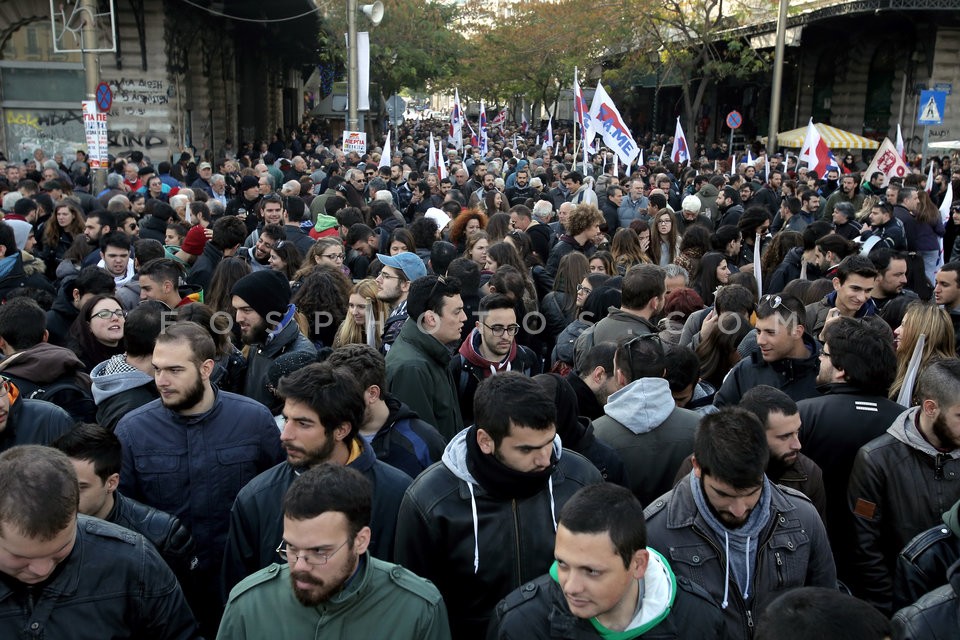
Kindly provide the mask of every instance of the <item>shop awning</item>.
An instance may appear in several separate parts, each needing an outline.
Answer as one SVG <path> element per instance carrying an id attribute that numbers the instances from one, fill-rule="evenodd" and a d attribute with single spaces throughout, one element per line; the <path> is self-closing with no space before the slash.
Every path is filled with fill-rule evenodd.
<path id="1" fill-rule="evenodd" d="M 821 123 L 813 123 L 830 150 L 843 149 L 875 149 L 879 148 L 879 143 L 868 138 Z M 801 148 L 808 127 L 804 126 L 796 129 L 779 133 L 777 137 L 777 146 L 796 148 Z"/>

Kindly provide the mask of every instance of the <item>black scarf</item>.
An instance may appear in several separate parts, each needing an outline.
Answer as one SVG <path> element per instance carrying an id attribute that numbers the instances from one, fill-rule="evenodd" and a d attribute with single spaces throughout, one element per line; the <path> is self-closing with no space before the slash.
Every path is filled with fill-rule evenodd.
<path id="1" fill-rule="evenodd" d="M 544 489 L 557 464 L 557 457 L 552 453 L 550 467 L 540 472 L 519 472 L 505 465 L 493 454 L 484 454 L 477 443 L 477 426 L 472 426 L 466 434 L 467 453 L 466 458 L 468 469 L 481 487 L 492 497 L 498 499 L 524 499 L 532 497 Z"/>

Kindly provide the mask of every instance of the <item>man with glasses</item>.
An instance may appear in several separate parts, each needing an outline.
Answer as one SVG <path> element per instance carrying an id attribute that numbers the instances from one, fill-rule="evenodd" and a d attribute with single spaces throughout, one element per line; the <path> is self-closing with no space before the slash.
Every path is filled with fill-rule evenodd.
<path id="1" fill-rule="evenodd" d="M 368 515 L 367 526 L 373 527 L 366 540 L 373 556 L 391 561 L 397 515 L 404 491 L 411 481 L 406 474 L 379 460 L 371 446 L 360 435 L 365 408 L 364 391 L 350 370 L 327 363 L 313 363 L 280 379 L 275 393 L 283 400 L 283 425 L 279 441 L 286 453 L 286 460 L 256 476 L 238 494 L 230 514 L 229 532 L 223 562 L 224 595 L 244 577 L 279 560 L 277 546 L 284 537 L 282 510 L 283 495 L 296 478 L 325 463 L 353 469 L 365 477 L 372 489 L 372 521 Z"/>
<path id="2" fill-rule="evenodd" d="M 757 348 L 733 367 L 727 375 L 714 400 L 714 404 L 718 407 L 737 404 L 746 392 L 757 385 L 764 384 L 780 389 L 796 401 L 817 396 L 816 379 L 819 367 L 818 347 L 816 342 L 804 329 L 806 311 L 802 301 L 793 295 L 764 295 L 760 300 L 756 312 Z"/>
<path id="3" fill-rule="evenodd" d="M 614 359 L 615 392 L 609 396 L 604 407 L 604 415 L 593 422 L 596 436 L 618 452 L 628 470 L 628 486 L 643 504 L 648 504 L 671 488 L 677 470 L 686 457 L 693 451 L 693 438 L 700 416 L 695 412 L 677 407 L 665 377 L 666 367 L 665 352 L 657 333 L 625 337 L 620 340 Z"/>
<path id="4" fill-rule="evenodd" d="M 377 298 L 391 306 L 391 312 L 384 324 L 382 336 L 382 351 L 385 355 L 395 342 L 407 318 L 407 298 L 412 281 L 427 275 L 426 267 L 418 255 L 407 252 L 403 252 L 392 256 L 377 253 L 377 258 L 384 267 L 376 279 L 378 289 Z"/>
<path id="5" fill-rule="evenodd" d="M 473 424 L 473 399 L 478 385 L 486 378 L 507 371 L 514 371 L 529 376 L 538 375 L 541 369 L 538 357 L 528 348 L 517 343 L 515 338 L 521 327 L 517 322 L 515 305 L 512 299 L 503 294 L 493 294 L 483 297 L 479 304 L 479 317 L 474 328 L 450 362 L 449 369 L 457 386 L 461 412 L 465 424 Z"/>
<path id="6" fill-rule="evenodd" d="M 348 205 L 362 210 L 366 205 L 364 197 L 364 193 L 366 186 L 366 179 L 362 171 L 358 169 L 352 169 L 346 172 L 345 180 L 338 186 L 338 191 L 347 201 Z"/>
<path id="7" fill-rule="evenodd" d="M 292 637 L 316 637 L 369 638 L 386 636 L 404 640 L 449 640 L 450 633 L 445 604 L 436 587 L 404 568 L 379 559 L 371 547 L 372 523 L 376 526 L 376 489 L 357 471 L 335 464 L 323 464 L 301 474 L 290 484 L 281 504 L 279 494 L 274 509 L 282 514 L 282 537 L 275 551 L 284 564 L 272 564 L 244 580 L 231 593 L 218 636 L 223 639 L 269 637 L 276 633 L 278 620 L 282 620 L 284 632 Z"/>

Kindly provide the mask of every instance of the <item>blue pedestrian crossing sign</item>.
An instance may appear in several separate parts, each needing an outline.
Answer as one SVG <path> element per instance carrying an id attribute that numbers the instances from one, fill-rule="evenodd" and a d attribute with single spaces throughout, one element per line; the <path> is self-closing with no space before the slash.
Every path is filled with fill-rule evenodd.
<path id="1" fill-rule="evenodd" d="M 920 99 L 917 124 L 924 125 L 941 125 L 943 122 L 943 118 L 947 93 L 945 91 L 927 90 L 923 90 L 920 95 Z"/>

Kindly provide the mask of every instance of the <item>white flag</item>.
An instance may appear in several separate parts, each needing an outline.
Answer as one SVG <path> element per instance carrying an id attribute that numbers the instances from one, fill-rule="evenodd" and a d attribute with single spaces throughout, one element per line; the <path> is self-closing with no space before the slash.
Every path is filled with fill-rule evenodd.
<path id="1" fill-rule="evenodd" d="M 391 140 L 391 131 L 388 129 L 378 168 L 387 167 L 391 167 L 391 150 L 390 146 Z"/>
<path id="2" fill-rule="evenodd" d="M 953 197 L 952 180 L 948 181 L 943 201 L 939 209 L 943 224 L 946 225 L 950 218 L 950 213 Z M 939 236 L 939 241 L 941 254 L 943 254 L 943 236 Z M 948 255 L 942 255 L 943 262 L 947 262 L 950 256 Z"/>
<path id="3" fill-rule="evenodd" d="M 897 124 L 896 147 L 897 152 L 904 161 L 906 161 L 905 147 L 901 129 L 900 123 Z"/>
<path id="4" fill-rule="evenodd" d="M 590 118 L 589 128 L 584 140 L 585 144 L 592 142 L 597 133 L 601 135 L 606 145 L 614 151 L 624 163 L 631 163 L 639 153 L 639 147 L 613 101 L 598 81 L 589 114 Z"/>
<path id="5" fill-rule="evenodd" d="M 463 150 L 463 138 L 462 127 L 463 121 L 461 104 L 459 99 L 458 88 L 455 88 L 455 96 L 453 106 L 451 112 L 451 119 L 449 132 L 449 136 L 456 149 Z"/>
<path id="6" fill-rule="evenodd" d="M 436 169 L 436 148 L 434 140 L 433 134 L 431 131 L 429 138 L 429 149 L 428 170 Z"/>
<path id="7" fill-rule="evenodd" d="M 671 152 L 671 160 L 677 163 L 690 162 L 690 157 L 686 139 L 680 122 L 680 118 L 677 116 L 673 146 Z"/>
<path id="8" fill-rule="evenodd" d="M 934 185 L 934 171 L 935 163 L 931 161 L 929 165 L 928 175 L 925 186 L 925 190 L 928 194 L 931 193 Z"/>
<path id="9" fill-rule="evenodd" d="M 884 178 L 882 186 L 886 186 L 892 177 L 904 178 L 909 173 L 909 169 L 903 159 L 897 152 L 893 142 L 885 138 L 867 169 L 862 175 L 867 176 L 871 176 L 878 171 L 884 174 Z"/>

